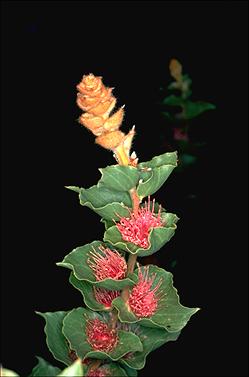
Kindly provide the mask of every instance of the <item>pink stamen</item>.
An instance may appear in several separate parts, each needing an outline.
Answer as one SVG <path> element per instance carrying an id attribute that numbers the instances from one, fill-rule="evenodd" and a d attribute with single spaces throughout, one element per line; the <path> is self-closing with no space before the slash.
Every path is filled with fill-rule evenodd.
<path id="1" fill-rule="evenodd" d="M 88 342 L 94 350 L 108 352 L 112 351 L 113 348 L 117 345 L 118 341 L 118 336 L 116 330 L 109 327 L 107 323 L 105 323 L 98 319 L 92 319 L 94 320 L 89 320 L 87 324 L 86 329 L 87 340 Z"/>
<path id="2" fill-rule="evenodd" d="M 99 369 L 91 370 L 87 373 L 87 377 L 107 377 L 111 375 L 106 373 L 108 373 L 108 371 L 106 369 L 102 368 L 97 368 Z"/>
<path id="3" fill-rule="evenodd" d="M 107 308 L 110 308 L 114 299 L 120 296 L 120 291 L 115 290 L 113 291 L 94 287 L 94 294 L 96 301 L 103 305 Z"/>
<path id="4" fill-rule="evenodd" d="M 138 267 L 139 271 L 138 274 L 139 282 L 131 291 L 128 302 L 130 307 L 134 314 L 138 317 L 151 317 L 155 313 L 158 306 L 159 297 L 160 295 L 158 291 L 162 283 L 162 280 L 159 280 L 158 284 L 152 289 L 152 286 L 156 278 L 156 274 L 152 274 L 149 278 L 149 266 L 145 266 L 143 269 L 144 271 L 142 272 L 140 267 Z"/>
<path id="5" fill-rule="evenodd" d="M 108 248 L 104 248 L 103 246 L 100 246 L 99 249 L 103 254 L 98 253 L 96 250 L 89 252 L 89 257 L 87 263 L 94 273 L 97 281 L 100 281 L 105 279 L 110 278 L 117 280 L 120 280 L 124 278 L 127 270 L 127 265 L 125 260 L 116 250 L 112 250 Z"/>
<path id="6" fill-rule="evenodd" d="M 148 204 L 146 201 L 144 207 L 140 207 L 137 213 L 130 212 L 130 218 L 120 217 L 120 223 L 115 223 L 122 236 L 125 241 L 133 243 L 143 248 L 148 248 L 149 244 L 149 233 L 152 228 L 162 227 L 164 224 L 161 218 L 161 206 L 159 206 L 159 210 L 157 216 L 154 214 L 155 200 L 153 198 L 152 205 L 152 209 L 150 209 L 150 197 L 148 197 Z"/>

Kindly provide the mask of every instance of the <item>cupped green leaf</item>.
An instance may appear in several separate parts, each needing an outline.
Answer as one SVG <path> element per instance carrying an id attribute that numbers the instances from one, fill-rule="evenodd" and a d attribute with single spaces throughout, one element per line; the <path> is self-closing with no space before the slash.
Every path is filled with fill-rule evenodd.
<path id="1" fill-rule="evenodd" d="M 77 359 L 73 364 L 66 368 L 59 374 L 58 373 L 58 377 L 81 377 L 85 376 L 85 373 L 83 371 L 84 368 L 80 359 Z M 43 376 L 47 376 L 45 373 Z"/>
<path id="2" fill-rule="evenodd" d="M 129 193 L 124 191 L 116 191 L 108 188 L 103 185 L 96 185 L 87 189 L 81 188 L 79 195 L 81 205 L 89 207 L 91 209 L 102 217 L 108 220 L 117 220 L 120 218 L 116 215 L 118 214 L 121 216 L 128 216 L 129 212 L 128 207 L 132 207 L 131 199 Z"/>
<path id="3" fill-rule="evenodd" d="M 53 354 L 54 358 L 62 362 L 67 365 L 71 365 L 72 361 L 70 357 L 70 350 L 66 339 L 62 332 L 62 326 L 64 317 L 69 313 L 65 311 L 59 311 L 55 312 L 45 312 L 47 313 L 35 312 L 44 318 L 46 322 L 45 328 L 44 330 L 46 335 L 46 339 L 47 345 L 52 354 Z"/>
<path id="4" fill-rule="evenodd" d="M 99 313 L 83 308 L 77 308 L 68 313 L 63 322 L 63 332 L 69 343 L 71 349 L 75 351 L 78 357 L 83 358 L 93 358 L 102 360 L 107 359 L 114 361 L 117 361 L 129 352 L 142 351 L 142 344 L 139 338 L 134 334 L 119 330 L 117 331 L 118 341 L 112 350 L 108 352 L 94 350 L 87 339 L 86 331 L 86 327 L 89 320 L 98 319 L 101 321 L 110 325 L 111 321 L 111 315 L 108 313 Z"/>
<path id="5" fill-rule="evenodd" d="M 170 152 L 157 156 L 156 156 L 149 161 L 140 163 L 138 166 L 140 173 L 140 178 L 139 183 L 137 187 L 137 192 L 141 200 L 144 197 L 151 195 L 158 191 L 168 178 L 173 170 L 177 165 L 177 152 Z"/>
<path id="6" fill-rule="evenodd" d="M 152 168 L 159 167 L 165 165 L 176 165 L 177 163 L 177 152 L 166 152 L 166 153 L 156 156 L 155 156 L 149 161 L 139 163 L 138 166 L 139 169 L 145 168 Z"/>
<path id="7" fill-rule="evenodd" d="M 125 364 L 131 368 L 140 370 L 144 368 L 146 360 L 147 355 L 155 349 L 170 341 L 176 341 L 181 332 L 170 333 L 163 329 L 150 328 L 142 326 L 136 325 L 132 325 L 135 329 L 136 334 L 140 339 L 143 345 L 143 351 L 141 352 L 128 353 L 121 361 L 122 364 Z M 132 332 L 132 327 L 131 330 Z"/>
<path id="8" fill-rule="evenodd" d="M 57 376 L 61 371 L 60 369 L 54 366 L 53 366 L 48 362 L 42 358 L 37 356 L 35 357 L 38 359 L 38 363 L 33 369 L 29 377 L 45 377 L 43 376 L 52 377 Z"/>
<path id="9" fill-rule="evenodd" d="M 125 368 L 123 368 L 117 363 L 116 363 L 110 362 L 112 363 L 104 364 L 103 364 L 95 370 L 95 371 L 99 373 L 99 375 L 102 375 L 110 377 L 128 377 L 130 376 L 126 373 Z M 86 374 L 87 377 L 88 373 L 91 369 L 91 364 L 87 369 Z"/>
<path id="10" fill-rule="evenodd" d="M 108 166 L 105 168 L 99 169 L 102 175 L 102 176 L 98 183 L 98 186 L 103 185 L 109 189 L 117 191 L 128 191 L 136 186 L 138 182 L 139 178 L 139 172 L 137 168 L 130 166 L 126 166 L 114 165 L 112 166 Z"/>
<path id="11" fill-rule="evenodd" d="M 81 292 L 82 296 L 83 296 L 84 302 L 89 309 L 96 311 L 110 311 L 112 310 L 112 306 L 108 306 L 104 305 L 97 301 L 95 291 L 96 287 L 92 284 L 86 281 L 79 280 L 75 277 L 73 273 L 70 274 L 70 278 L 69 280 L 72 285 Z M 97 288 L 97 290 L 99 289 L 104 290 L 101 288 Z"/>
<path id="12" fill-rule="evenodd" d="M 160 286 L 155 294 L 158 300 L 158 305 L 154 314 L 146 318 L 138 316 L 133 312 L 128 303 L 125 303 L 122 298 L 119 297 L 114 300 L 112 304 L 118 311 L 118 316 L 121 322 L 135 323 L 139 322 L 142 326 L 156 328 L 163 328 L 169 332 L 177 332 L 183 329 L 193 314 L 197 312 L 200 308 L 189 308 L 180 304 L 179 297 L 176 290 L 173 285 L 173 275 L 165 270 L 153 265 L 146 266 L 139 266 L 143 274 L 145 272 L 144 268 L 149 268 L 148 273 L 149 278 L 153 279 L 153 283 L 150 290 L 158 286 Z M 139 272 L 139 268 L 133 273 L 138 276 Z"/>
<path id="13" fill-rule="evenodd" d="M 127 366 L 127 365 L 122 362 L 122 369 L 123 367 L 127 375 L 127 377 L 137 377 L 138 374 L 136 369 L 131 368 Z"/>
<path id="14" fill-rule="evenodd" d="M 100 241 L 93 241 L 93 242 L 77 248 L 75 249 L 64 258 L 62 262 L 57 263 L 57 265 L 71 269 L 78 280 L 85 280 L 90 283 L 96 286 L 108 289 L 115 290 L 120 290 L 127 286 L 133 286 L 135 282 L 128 277 L 121 280 L 117 280 L 109 278 L 102 280 L 98 281 L 91 267 L 89 266 L 88 261 L 90 254 L 94 249 L 100 256 L 104 254 L 99 249 L 100 246 L 107 247 L 107 245 Z"/>
<path id="15" fill-rule="evenodd" d="M 178 218 L 175 214 L 162 212 L 161 217 L 165 221 L 165 225 L 161 227 L 152 228 L 150 231 L 148 241 L 149 239 L 149 244 L 148 248 L 142 248 L 130 242 L 124 241 L 120 232 L 116 225 L 109 228 L 105 231 L 104 236 L 104 241 L 109 243 L 115 247 L 128 252 L 132 254 L 135 254 L 141 257 L 151 255 L 156 252 L 164 246 L 173 236 L 177 227 L 176 225 Z"/>

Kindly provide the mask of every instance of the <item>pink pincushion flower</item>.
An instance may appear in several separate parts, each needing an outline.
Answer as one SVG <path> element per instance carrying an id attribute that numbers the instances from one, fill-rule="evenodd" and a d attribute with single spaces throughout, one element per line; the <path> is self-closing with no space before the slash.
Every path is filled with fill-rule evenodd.
<path id="1" fill-rule="evenodd" d="M 160 280 L 157 285 L 153 289 L 152 286 L 156 278 L 156 274 L 154 274 L 149 277 L 149 266 L 145 266 L 142 273 L 140 266 L 138 274 L 139 281 L 135 287 L 131 290 L 128 302 L 131 309 L 134 314 L 139 318 L 144 317 L 151 317 L 155 313 L 158 306 L 158 302 L 160 297 L 160 293 L 158 291 L 161 285 L 162 281 Z"/>
<path id="2" fill-rule="evenodd" d="M 87 373 L 87 377 L 106 377 L 111 375 L 107 374 L 109 372 L 106 369 L 102 368 L 97 368 L 99 369 L 91 370 Z"/>
<path id="3" fill-rule="evenodd" d="M 99 351 L 110 352 L 117 345 L 118 341 L 118 336 L 116 330 L 109 327 L 107 323 L 104 322 L 97 318 L 96 319 L 90 320 L 89 320 L 87 324 L 86 329 L 87 340 L 88 342 L 94 350 Z"/>
<path id="4" fill-rule="evenodd" d="M 115 250 L 111 250 L 111 249 L 100 246 L 99 250 L 103 253 L 101 254 L 95 251 L 95 250 L 89 253 L 90 256 L 88 260 L 88 264 L 94 273 L 97 281 L 100 281 L 105 279 L 110 278 L 117 280 L 121 280 L 125 277 L 127 266 L 125 259 Z"/>
<path id="5" fill-rule="evenodd" d="M 119 296 L 120 296 L 120 291 L 114 290 L 115 291 L 107 290 L 102 288 L 98 288 L 94 287 L 94 294 L 96 301 L 105 306 L 107 309 L 111 307 L 112 303 L 113 300 Z"/>
<path id="6" fill-rule="evenodd" d="M 137 213 L 131 212 L 129 218 L 121 217 L 119 223 L 115 223 L 123 239 L 124 240 L 135 244 L 143 248 L 148 248 L 149 244 L 149 233 L 152 228 L 162 227 L 164 224 L 161 218 L 161 207 L 160 205 L 157 217 L 154 213 L 155 198 L 152 203 L 152 210 L 150 207 L 150 197 L 148 197 L 148 204 L 146 201 L 144 207 L 140 207 Z"/>

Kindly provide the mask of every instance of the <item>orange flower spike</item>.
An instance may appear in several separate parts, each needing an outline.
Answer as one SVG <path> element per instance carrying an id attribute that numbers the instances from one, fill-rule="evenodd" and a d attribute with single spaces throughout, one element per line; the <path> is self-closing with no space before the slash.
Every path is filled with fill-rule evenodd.
<path id="1" fill-rule="evenodd" d="M 124 105 L 111 115 L 110 115 L 115 107 L 117 99 L 112 94 L 113 88 L 108 88 L 103 84 L 101 76 L 95 76 L 91 74 L 88 75 L 84 75 L 81 82 L 76 86 L 79 92 L 77 95 L 77 104 L 84 112 L 79 119 L 80 124 L 81 124 L 87 128 L 97 137 L 95 142 L 101 146 L 114 152 L 114 155 L 119 164 L 136 166 L 137 162 L 136 158 L 131 159 L 130 154 L 131 145 L 135 132 L 134 126 L 127 135 L 119 130 L 124 117 Z"/>
<path id="2" fill-rule="evenodd" d="M 124 114 L 124 113 L 123 107 L 121 108 L 110 117 L 108 118 L 104 124 L 104 129 L 107 131 L 114 131 L 118 129 L 119 129 L 120 125 L 121 125 L 123 120 Z"/>
<path id="3" fill-rule="evenodd" d="M 116 131 L 108 132 L 103 134 L 103 135 L 97 137 L 95 141 L 96 143 L 105 148 L 111 150 L 113 150 L 121 144 L 125 136 L 125 134 L 118 130 Z"/>
<path id="4" fill-rule="evenodd" d="M 100 90 L 103 84 L 102 81 L 102 77 L 98 76 L 100 77 L 94 76 L 92 73 L 88 75 L 84 75 L 82 80 L 77 86 L 77 88 L 81 94 L 87 94 L 85 95 L 95 96 L 97 91 Z"/>
<path id="5" fill-rule="evenodd" d="M 83 113 L 79 119 L 79 122 L 91 131 L 95 136 L 99 136 L 100 135 L 103 133 L 103 128 L 104 122 L 105 122 L 103 118 L 98 116 L 95 116 L 89 113 Z"/>
<path id="6" fill-rule="evenodd" d="M 177 81 L 181 81 L 182 79 L 182 66 L 178 60 L 176 59 L 171 59 L 169 66 L 171 76 Z"/>

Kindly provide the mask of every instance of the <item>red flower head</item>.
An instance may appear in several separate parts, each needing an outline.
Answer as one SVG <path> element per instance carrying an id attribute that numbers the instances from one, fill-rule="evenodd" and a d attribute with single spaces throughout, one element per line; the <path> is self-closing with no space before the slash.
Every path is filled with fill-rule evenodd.
<path id="1" fill-rule="evenodd" d="M 118 336 L 116 330 L 109 327 L 108 324 L 96 318 L 97 319 L 89 320 L 87 324 L 86 329 L 87 340 L 88 342 L 94 350 L 98 351 L 109 352 L 117 345 L 118 341 Z"/>
<path id="2" fill-rule="evenodd" d="M 108 375 L 108 370 L 105 369 L 107 368 L 100 367 L 102 368 L 98 368 L 94 370 L 90 370 L 87 374 L 87 377 L 106 377 L 111 375 L 109 373 Z"/>
<path id="3" fill-rule="evenodd" d="M 134 314 L 138 317 L 151 317 L 155 313 L 158 306 L 158 302 L 160 298 L 160 292 L 158 292 L 161 285 L 162 281 L 159 281 L 157 285 L 153 289 L 152 286 L 156 277 L 156 273 L 149 277 L 149 266 L 145 266 L 142 273 L 140 266 L 138 274 L 139 281 L 137 285 L 133 287 L 130 294 L 128 302 L 130 307 Z"/>
<path id="4" fill-rule="evenodd" d="M 150 230 L 157 227 L 162 227 L 164 224 L 161 218 L 161 207 L 160 205 L 157 217 L 154 213 L 155 198 L 152 203 L 152 210 L 150 207 L 150 197 L 148 197 L 148 204 L 146 201 L 144 207 L 140 207 L 137 213 L 131 212 L 129 218 L 121 217 L 119 223 L 115 223 L 122 236 L 124 240 L 135 244 L 143 248 L 148 248 L 149 244 L 148 238 Z"/>
<path id="5" fill-rule="evenodd" d="M 112 303 L 113 300 L 119 296 L 120 296 L 120 291 L 113 290 L 115 291 L 107 290 L 102 288 L 98 288 L 94 287 L 94 295 L 97 302 L 105 306 L 107 309 L 111 307 Z"/>
<path id="6" fill-rule="evenodd" d="M 88 260 L 88 265 L 90 266 L 94 273 L 97 281 L 103 280 L 109 278 L 115 279 L 116 280 L 120 280 L 124 278 L 126 273 L 127 267 L 125 259 L 115 250 L 111 250 L 111 249 L 100 246 L 99 249 L 102 253 L 102 255 L 94 250 L 95 251 L 88 253 L 92 256 Z"/>

